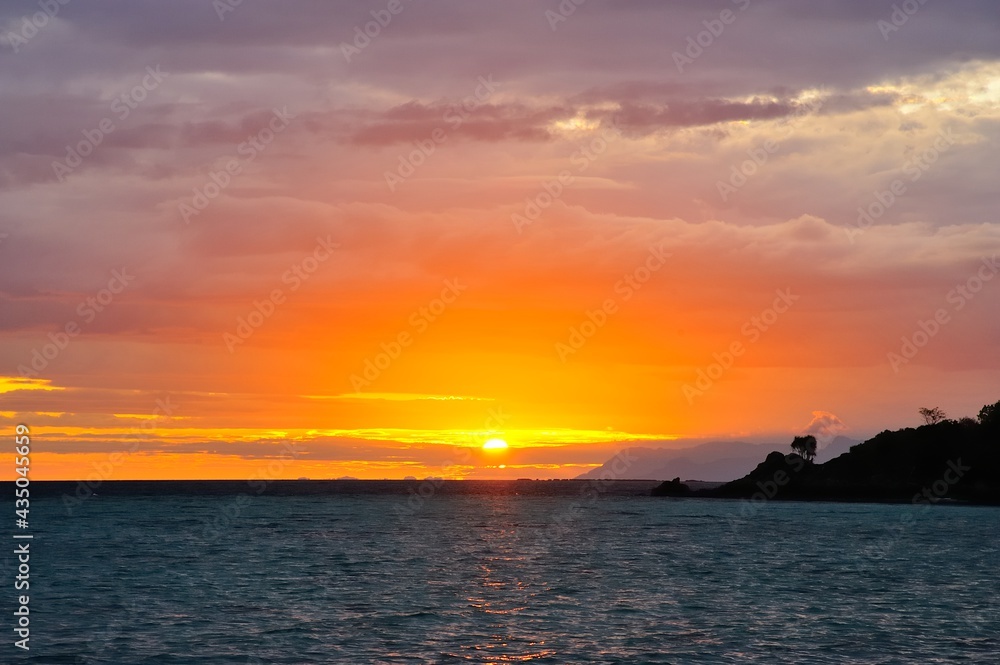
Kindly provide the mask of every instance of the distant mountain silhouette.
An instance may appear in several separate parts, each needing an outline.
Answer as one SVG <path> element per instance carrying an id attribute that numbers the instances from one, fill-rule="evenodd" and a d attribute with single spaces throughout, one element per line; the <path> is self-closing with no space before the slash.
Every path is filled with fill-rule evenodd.
<path id="1" fill-rule="evenodd" d="M 967 418 L 958 421 L 948 420 L 915 428 L 883 432 L 863 443 L 854 446 L 846 453 L 821 464 L 808 462 L 798 455 L 774 451 L 744 477 L 713 489 L 693 489 L 678 481 L 665 482 L 653 490 L 653 495 L 737 498 L 891 501 L 921 503 L 951 500 L 1000 504 L 1000 425 L 998 404 L 983 408 L 980 422 Z"/>
<path id="2" fill-rule="evenodd" d="M 665 480 L 677 477 L 714 482 L 724 482 L 740 478 L 752 470 L 763 456 L 777 445 L 773 443 L 752 443 L 741 441 L 715 441 L 678 449 L 635 447 L 627 449 L 601 466 L 580 475 L 578 479 L 597 479 L 610 473 L 616 478 Z M 819 450 L 818 459 L 822 461 L 834 458 L 847 451 L 860 441 L 840 436 Z M 633 460 L 623 475 L 620 471 L 621 459 Z"/>

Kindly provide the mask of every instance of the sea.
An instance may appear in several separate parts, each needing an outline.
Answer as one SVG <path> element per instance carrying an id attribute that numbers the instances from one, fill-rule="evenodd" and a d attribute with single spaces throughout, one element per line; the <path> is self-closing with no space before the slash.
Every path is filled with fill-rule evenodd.
<path id="1" fill-rule="evenodd" d="M 652 481 L 307 481 L 269 482 L 104 482 L 92 496 L 74 483 L 33 483 L 29 527 L 11 532 L 30 536 L 30 591 L 13 590 L 18 564 L 11 545 L 0 558 L 7 624 L 0 662 L 58 664 L 232 664 L 409 663 L 1000 663 L 1000 507 L 652 498 Z M 17 595 L 30 594 L 30 649 L 15 648 Z"/>

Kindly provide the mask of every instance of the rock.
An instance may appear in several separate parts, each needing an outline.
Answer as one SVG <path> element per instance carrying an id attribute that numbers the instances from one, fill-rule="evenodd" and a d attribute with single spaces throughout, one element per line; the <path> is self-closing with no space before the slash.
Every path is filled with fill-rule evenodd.
<path id="1" fill-rule="evenodd" d="M 669 481 L 665 481 L 651 490 L 651 496 L 663 496 L 678 497 L 689 496 L 693 493 L 689 487 L 681 482 L 679 477 Z"/>

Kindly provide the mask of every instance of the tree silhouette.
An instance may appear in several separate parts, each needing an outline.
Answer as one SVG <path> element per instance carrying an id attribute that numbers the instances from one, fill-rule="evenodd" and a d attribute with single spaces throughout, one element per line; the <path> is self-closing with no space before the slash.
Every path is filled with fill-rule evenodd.
<path id="1" fill-rule="evenodd" d="M 798 436 L 794 438 L 791 447 L 793 451 L 809 462 L 813 461 L 817 452 L 817 441 L 814 435 L 808 435 L 804 436 Z"/>
<path id="2" fill-rule="evenodd" d="M 990 430 L 1000 430 L 1000 401 L 990 405 L 986 405 L 980 410 L 978 415 L 979 423 Z"/>
<path id="3" fill-rule="evenodd" d="M 923 418 L 926 425 L 933 425 L 943 421 L 946 417 L 945 412 L 939 408 L 935 407 L 936 408 L 920 408 L 919 413 Z"/>

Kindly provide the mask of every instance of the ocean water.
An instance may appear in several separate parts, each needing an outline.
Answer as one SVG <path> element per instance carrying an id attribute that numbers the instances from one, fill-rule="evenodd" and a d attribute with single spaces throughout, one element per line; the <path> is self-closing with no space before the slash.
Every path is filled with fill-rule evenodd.
<path id="1" fill-rule="evenodd" d="M 32 503 L 31 650 L 26 653 L 4 644 L 1 662 L 122 664 L 489 663 L 1000 663 L 1000 509 L 987 507 L 798 503 L 650 498 L 642 495 L 650 484 L 607 491 L 590 483 L 487 483 L 439 488 L 431 484 L 342 484 L 337 491 L 315 491 L 317 484 L 308 492 L 190 494 L 160 491 L 145 495 L 100 494 L 68 510 L 57 495 Z M 5 579 L 12 579 L 11 556 L 0 559 Z"/>

